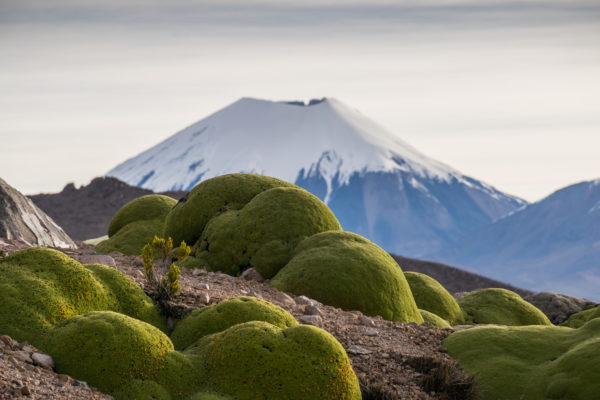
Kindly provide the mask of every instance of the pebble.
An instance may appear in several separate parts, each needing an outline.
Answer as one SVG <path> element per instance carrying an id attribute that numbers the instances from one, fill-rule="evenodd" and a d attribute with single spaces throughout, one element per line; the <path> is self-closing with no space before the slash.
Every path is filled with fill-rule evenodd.
<path id="1" fill-rule="evenodd" d="M 21 348 L 24 352 L 25 351 L 29 353 L 33 353 L 34 351 L 34 349 L 27 345 L 25 345 Z"/>
<path id="2" fill-rule="evenodd" d="M 314 301 L 309 298 L 303 295 L 295 297 L 295 300 L 298 305 L 314 305 Z"/>
<path id="3" fill-rule="evenodd" d="M 210 302 L 210 298 L 209 294 L 205 292 L 201 292 L 198 296 L 199 299 L 201 303 L 205 304 L 209 304 Z"/>
<path id="4" fill-rule="evenodd" d="M 356 345 L 351 345 L 347 348 L 347 352 L 352 354 L 363 355 L 367 355 L 372 353 L 372 351 L 360 346 Z"/>
<path id="5" fill-rule="evenodd" d="M 67 383 L 71 382 L 72 378 L 68 375 L 62 374 L 57 374 L 57 378 L 60 382 Z"/>
<path id="6" fill-rule="evenodd" d="M 191 272 L 193 276 L 207 275 L 207 271 L 203 269 L 195 268 Z"/>
<path id="7" fill-rule="evenodd" d="M 31 357 L 34 363 L 39 366 L 49 369 L 53 369 L 55 365 L 53 360 L 51 356 L 41 353 L 34 353 Z"/>
<path id="8" fill-rule="evenodd" d="M 262 282 L 264 281 L 263 277 L 254 269 L 256 268 L 249 268 L 245 270 L 244 270 L 241 275 L 240 277 L 243 279 L 247 280 L 251 280 L 255 281 Z"/>
<path id="9" fill-rule="evenodd" d="M 305 306 L 304 313 L 306 315 L 322 315 L 322 313 L 318 307 L 309 304 Z"/>
<path id="10" fill-rule="evenodd" d="M 13 354 L 16 359 L 24 362 L 31 363 L 33 362 L 29 353 L 24 351 L 17 351 Z"/>
<path id="11" fill-rule="evenodd" d="M 210 288 L 208 284 L 206 283 L 199 283 L 194 286 L 196 289 L 205 290 L 209 290 Z"/>
<path id="12" fill-rule="evenodd" d="M 74 380 L 73 385 L 74 386 L 80 386 L 84 388 L 89 389 L 89 384 L 88 386 L 87 382 L 78 380 Z"/>
<path id="13" fill-rule="evenodd" d="M 2 335 L 1 337 L 0 335 L 0 339 L 6 346 L 10 347 L 13 347 L 13 340 L 10 336 L 6 335 Z"/>
<path id="14" fill-rule="evenodd" d="M 378 336 L 378 334 L 379 334 L 377 330 L 373 328 L 367 328 L 364 333 L 365 336 Z"/>
<path id="15" fill-rule="evenodd" d="M 278 292 L 275 297 L 275 300 L 285 304 L 285 305 L 292 306 L 296 305 L 296 302 L 288 295 L 282 292 Z"/>
<path id="16" fill-rule="evenodd" d="M 27 385 L 25 385 L 20 388 L 21 395 L 31 395 L 32 392 L 31 391 Z"/>
<path id="17" fill-rule="evenodd" d="M 374 321 L 370 318 L 365 316 L 361 316 L 359 317 L 359 321 L 362 325 L 369 326 L 375 326 L 375 325 Z"/>
<path id="18" fill-rule="evenodd" d="M 319 327 L 321 327 L 323 322 L 322 317 L 317 315 L 304 315 L 300 317 L 299 321 L 304 324 L 311 325 Z"/>

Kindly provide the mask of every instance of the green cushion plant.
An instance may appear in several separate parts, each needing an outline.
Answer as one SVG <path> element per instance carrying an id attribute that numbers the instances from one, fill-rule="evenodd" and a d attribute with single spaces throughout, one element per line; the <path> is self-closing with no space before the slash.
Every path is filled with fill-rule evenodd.
<path id="1" fill-rule="evenodd" d="M 294 317 L 285 310 L 266 301 L 253 297 L 238 297 L 222 301 L 217 304 L 201 308 L 193 311 L 177 323 L 171 335 L 171 339 L 177 349 L 185 349 L 199 339 L 207 335 L 223 331 L 232 326 L 241 323 L 252 321 L 264 321 L 281 328 L 287 328 L 298 324 Z"/>
<path id="2" fill-rule="evenodd" d="M 390 255 L 379 247 L 361 236 L 352 233 L 331 231 L 317 234 L 306 239 L 298 245 L 291 260 L 270 282 L 272 286 L 284 291 L 313 298 L 323 303 L 347 310 L 358 310 L 368 315 L 374 316 L 379 315 L 388 320 L 423 323 L 422 318 L 401 269 Z"/>
<path id="3" fill-rule="evenodd" d="M 552 399 L 586 400 L 596 398 L 600 390 L 600 319 L 593 319 L 578 329 L 563 327 L 533 325 L 516 327 L 498 326 L 477 327 L 453 333 L 446 338 L 443 343 L 447 348 L 450 355 L 457 360 L 466 372 L 474 375 L 483 400 L 519 400 Z"/>
<path id="4" fill-rule="evenodd" d="M 515 326 L 524 325 L 551 325 L 551 323 L 545 314 L 531 304 L 522 299 L 519 295 L 509 290 L 497 288 L 490 288 L 476 291 L 461 298 L 457 301 L 465 315 L 467 323 L 482 324 L 495 324 Z"/>
<path id="5" fill-rule="evenodd" d="M 435 314 L 426 310 L 419 309 L 420 314 L 423 318 L 424 322 L 430 325 L 441 329 L 450 328 L 451 328 L 451 325 L 447 321 Z"/>
<path id="6" fill-rule="evenodd" d="M 175 199 L 163 195 L 153 194 L 140 197 L 131 201 L 123 206 L 113 217 L 109 226 L 108 234 L 109 238 L 97 244 L 95 247 L 96 251 L 107 253 L 114 251 L 118 251 L 126 254 L 135 255 L 139 255 L 143 246 L 147 243 L 151 243 L 155 235 L 162 235 L 164 228 L 164 222 L 165 218 L 169 212 L 177 203 Z"/>
<path id="7" fill-rule="evenodd" d="M 582 326 L 587 322 L 591 320 L 596 318 L 600 318 L 600 306 L 597 306 L 586 309 L 570 316 L 567 320 L 560 324 L 562 326 L 567 326 L 573 328 L 578 328 Z"/>
<path id="8" fill-rule="evenodd" d="M 436 280 L 424 274 L 409 271 L 404 273 L 416 303 L 420 309 L 429 311 L 454 325 L 461 324 L 464 322 L 463 314 L 457 302 L 447 290 Z"/>

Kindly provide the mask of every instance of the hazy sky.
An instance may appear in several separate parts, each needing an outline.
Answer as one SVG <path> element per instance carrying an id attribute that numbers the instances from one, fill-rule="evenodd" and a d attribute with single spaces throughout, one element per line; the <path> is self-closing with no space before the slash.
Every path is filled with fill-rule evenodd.
<path id="1" fill-rule="evenodd" d="M 562 0 L 510 2 L 478 0 L 452 1 L 204 1 L 52 1 L 0 0 L 0 177 L 27 194 L 58 191 L 68 182 L 83 184 L 170 135 L 243 96 L 280 100 L 334 97 L 370 116 L 424 153 L 507 192 L 534 201 L 567 184 L 600 177 L 600 1 Z"/>

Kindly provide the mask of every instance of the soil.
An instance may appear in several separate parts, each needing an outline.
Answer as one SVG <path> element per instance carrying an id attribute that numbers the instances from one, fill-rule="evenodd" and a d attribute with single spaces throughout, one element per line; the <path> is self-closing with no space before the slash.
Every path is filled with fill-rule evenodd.
<path id="1" fill-rule="evenodd" d="M 393 322 L 384 320 L 380 317 L 367 317 L 357 311 L 346 311 L 313 301 L 313 305 L 317 307 L 322 321 L 312 322 L 331 333 L 346 349 L 354 369 L 361 383 L 365 399 L 409 399 L 413 400 L 440 399 L 462 399 L 475 398 L 471 381 L 445 351 L 441 341 L 453 331 L 449 329 L 439 329 L 423 324 Z M 265 283 L 202 270 L 183 270 L 179 278 L 182 288 L 176 299 L 176 306 L 182 310 L 198 308 L 237 296 L 254 296 L 271 302 L 284 308 L 300 321 L 305 316 L 307 303 L 312 300 L 287 295 L 269 286 Z M 0 398 L 13 398 L 5 396 L 15 395 L 14 388 L 24 382 L 38 382 L 30 387 L 32 394 L 27 398 L 68 398 L 101 399 L 110 398 L 89 390 L 84 394 L 78 386 L 57 384 L 54 372 L 31 365 L 23 368 L 6 361 L 0 370 L 0 379 L 5 383 L 15 375 L 17 384 L 0 386 Z M 117 268 L 146 290 L 140 257 L 111 253 Z M 95 251 L 89 246 L 79 243 L 81 248 L 77 250 L 64 250 L 66 254 L 76 258 L 93 255 Z M 0 242 L 0 250 L 10 253 L 24 247 L 22 243 Z M 1 353 L 0 359 L 9 356 Z"/>

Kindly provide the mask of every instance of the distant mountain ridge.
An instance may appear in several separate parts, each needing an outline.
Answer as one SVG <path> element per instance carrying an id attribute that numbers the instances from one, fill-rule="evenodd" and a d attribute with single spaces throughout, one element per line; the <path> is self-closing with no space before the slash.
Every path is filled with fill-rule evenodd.
<path id="1" fill-rule="evenodd" d="M 455 245 L 429 257 L 459 266 L 471 267 L 489 277 L 537 291 L 550 291 L 566 293 L 600 302 L 600 179 L 592 181 L 582 182 L 560 189 L 538 202 L 528 205 L 465 237 Z"/>
<path id="2" fill-rule="evenodd" d="M 307 105 L 302 102 L 277 102 L 244 98 L 181 131 L 110 170 L 107 174 L 133 185 L 157 191 L 174 190 L 188 190 L 203 180 L 226 173 L 249 172 L 273 176 L 298 184 L 322 199 L 334 212 L 345 229 L 365 236 L 389 251 L 412 257 L 417 257 L 440 250 L 466 235 L 526 204 L 523 200 L 503 193 L 486 184 L 464 175 L 448 166 L 424 155 L 357 111 L 332 98 L 313 100 Z"/>

